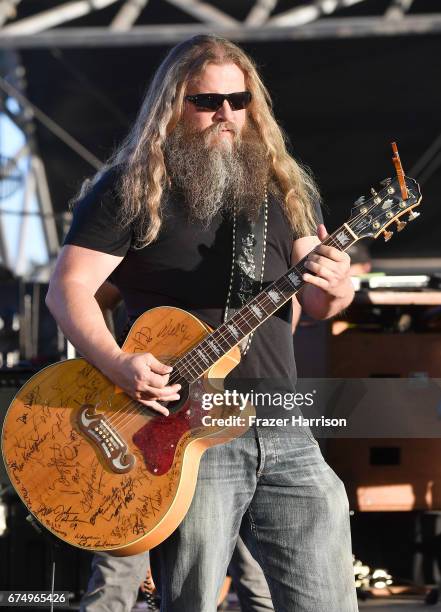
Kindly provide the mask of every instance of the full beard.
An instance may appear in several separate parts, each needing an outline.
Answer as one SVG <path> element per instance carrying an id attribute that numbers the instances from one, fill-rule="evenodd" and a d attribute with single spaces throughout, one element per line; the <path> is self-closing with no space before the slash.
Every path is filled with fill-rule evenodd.
<path id="1" fill-rule="evenodd" d="M 234 209 L 237 214 L 244 214 L 252 221 L 256 220 L 261 209 L 269 176 L 269 159 L 264 145 L 254 125 L 247 124 L 240 135 L 235 123 L 223 122 L 211 126 L 202 132 L 190 132 L 181 122 L 166 140 L 164 151 L 167 171 L 172 187 L 182 193 L 191 219 L 196 220 L 207 226 L 219 211 L 231 214 Z M 221 137 L 221 131 L 228 129 L 233 136 L 233 140 Z"/>

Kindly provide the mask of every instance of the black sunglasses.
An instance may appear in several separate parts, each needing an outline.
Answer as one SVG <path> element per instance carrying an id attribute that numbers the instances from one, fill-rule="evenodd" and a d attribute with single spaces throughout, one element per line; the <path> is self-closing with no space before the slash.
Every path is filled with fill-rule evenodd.
<path id="1" fill-rule="evenodd" d="M 250 91 L 243 91 L 229 94 L 211 93 L 204 93 L 193 95 L 189 95 L 185 96 L 185 99 L 193 103 L 198 110 L 209 111 L 214 112 L 220 109 L 224 102 L 224 99 L 228 101 L 231 108 L 234 111 L 245 109 L 249 104 L 252 97 Z"/>

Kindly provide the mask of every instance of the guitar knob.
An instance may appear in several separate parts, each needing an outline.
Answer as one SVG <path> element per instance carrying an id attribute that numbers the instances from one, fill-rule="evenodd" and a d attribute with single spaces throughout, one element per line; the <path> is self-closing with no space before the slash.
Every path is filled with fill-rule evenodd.
<path id="1" fill-rule="evenodd" d="M 383 233 L 385 242 L 389 241 L 392 236 L 393 236 L 393 232 L 391 231 L 384 230 L 384 232 Z"/>
<path id="2" fill-rule="evenodd" d="M 409 215 L 408 218 L 408 220 L 409 222 L 414 220 L 419 217 L 421 213 L 417 212 L 416 212 L 412 210 Z"/>
<path id="3" fill-rule="evenodd" d="M 407 224 L 408 223 L 400 220 L 397 220 L 396 223 L 396 228 L 398 232 L 402 231 Z"/>

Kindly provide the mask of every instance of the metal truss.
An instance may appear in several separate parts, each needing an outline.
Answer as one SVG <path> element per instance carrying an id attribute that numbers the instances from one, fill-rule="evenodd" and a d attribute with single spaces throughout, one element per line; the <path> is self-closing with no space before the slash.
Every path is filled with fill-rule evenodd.
<path id="1" fill-rule="evenodd" d="M 412 35 L 441 32 L 441 11 L 429 14 L 414 14 L 409 13 L 421 0 L 391 0 L 386 12 L 380 15 L 375 13 L 362 17 L 340 15 L 344 8 L 346 15 L 353 5 L 364 3 L 370 9 L 368 0 L 310 0 L 309 4 L 300 3 L 285 12 L 277 12 L 278 0 L 255 0 L 246 17 L 241 21 L 207 1 L 197 0 L 163 0 L 164 4 L 171 5 L 187 15 L 186 23 L 138 24 L 148 0 L 75 0 L 59 3 L 52 8 L 20 19 L 14 18 L 19 0 L 0 0 L 0 46 L 4 48 L 17 48 L 72 47 L 163 45 L 172 44 L 198 33 L 217 33 L 237 41 L 257 41 L 367 37 L 374 36 Z M 98 27 L 70 27 L 68 23 L 115 4 L 118 8 L 114 17 L 108 24 Z M 188 23 L 188 16 L 193 19 L 195 23 Z M 20 0 L 29 4 L 33 0 Z"/>
<path id="2" fill-rule="evenodd" d="M 26 104 L 23 92 L 26 86 L 24 69 L 20 65 L 17 56 L 13 53 L 4 51 L 2 55 L 2 64 L 8 68 L 7 72 L 0 76 L 0 112 L 6 114 L 9 118 L 23 133 L 25 142 L 10 160 L 10 165 L 14 167 L 19 159 L 26 157 L 28 161 L 24 177 L 23 193 L 20 210 L 13 211 L 20 216 L 18 248 L 14 258 L 8 245 L 8 236 L 4 229 L 4 219 L 3 214 L 6 202 L 0 200 L 0 253 L 3 264 L 17 275 L 23 274 L 25 270 L 25 244 L 29 239 L 28 226 L 31 213 L 30 208 L 31 201 L 35 198 L 38 204 L 38 210 L 37 214 L 41 217 L 47 258 L 51 260 L 56 256 L 59 250 L 59 241 L 45 169 L 34 137 L 34 114 L 31 107 Z M 16 100 L 18 111 L 12 111 L 8 105 L 8 100 L 11 96 Z M 8 180 L 8 168 L 6 165 L 3 169 L 3 180 Z"/>
<path id="3" fill-rule="evenodd" d="M 4 265 L 19 275 L 25 270 L 24 247 L 26 240 L 29 218 L 31 214 L 29 207 L 33 197 L 37 200 L 39 209 L 37 214 L 41 217 L 46 249 L 46 254 L 48 261 L 53 261 L 57 255 L 60 247 L 56 219 L 51 199 L 45 167 L 34 136 L 36 120 L 44 125 L 51 133 L 96 170 L 102 167 L 102 163 L 72 136 L 42 111 L 28 100 L 24 92 L 25 88 L 24 69 L 19 65 L 17 56 L 11 52 L 3 51 L 3 63 L 13 68 L 13 72 L 0 77 L 0 112 L 5 114 L 22 132 L 25 138 L 25 143 L 16 153 L 11 161 L 11 166 L 22 157 L 27 156 L 29 161 L 25 177 L 21 210 L 13 212 L 20 216 L 19 242 L 17 255 L 14 259 L 10 254 L 2 216 L 3 206 L 0 201 L 0 258 Z M 11 111 L 7 103 L 8 98 L 14 98 L 19 108 L 18 112 Z M 8 166 L 3 166 L 2 170 L 4 179 L 8 178 Z M 5 54 L 13 58 L 4 62 Z"/>

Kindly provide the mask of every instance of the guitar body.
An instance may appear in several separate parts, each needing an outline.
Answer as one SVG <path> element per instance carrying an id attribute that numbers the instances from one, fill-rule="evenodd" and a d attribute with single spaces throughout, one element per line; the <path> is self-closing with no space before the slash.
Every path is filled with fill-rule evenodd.
<path id="1" fill-rule="evenodd" d="M 201 455 L 208 447 L 228 441 L 244 433 L 246 427 L 228 428 L 202 424 L 202 416 L 221 417 L 237 415 L 247 417 L 255 411 L 250 405 L 242 411 L 233 407 L 215 407 L 208 412 L 201 407 L 201 394 L 223 391 L 222 379 L 240 362 L 240 351 L 236 346 L 227 353 L 201 378 L 190 386 L 190 393 L 179 401 L 168 417 L 164 417 L 131 399 L 84 359 L 73 359 L 47 367 L 30 379 L 15 397 L 5 417 L 2 440 L 4 460 L 12 484 L 31 513 L 51 532 L 69 544 L 88 550 L 103 550 L 121 556 L 139 553 L 154 547 L 168 537 L 184 518 L 194 494 Z M 194 316 L 178 308 L 160 307 L 151 310 L 139 317 L 132 327 L 122 350 L 129 352 L 149 352 L 165 363 L 173 363 L 210 333 L 210 329 Z"/>

